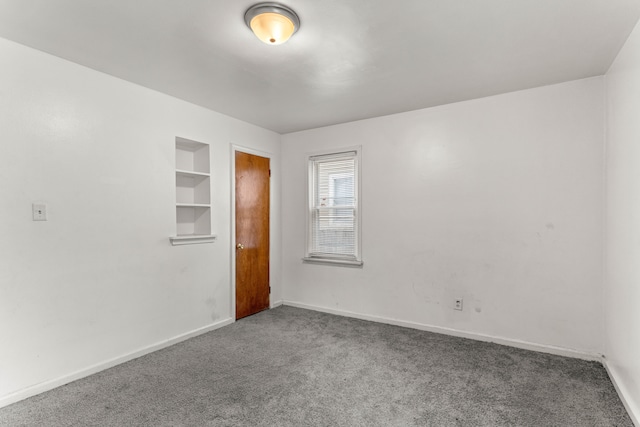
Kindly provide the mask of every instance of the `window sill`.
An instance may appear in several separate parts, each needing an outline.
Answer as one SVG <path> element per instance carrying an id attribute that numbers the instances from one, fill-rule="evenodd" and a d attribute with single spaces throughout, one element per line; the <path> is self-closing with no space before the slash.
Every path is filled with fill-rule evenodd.
<path id="1" fill-rule="evenodd" d="M 363 262 L 361 261 L 349 260 L 326 258 L 306 257 L 302 259 L 304 263 L 317 264 L 330 265 L 350 267 L 363 267 Z"/>

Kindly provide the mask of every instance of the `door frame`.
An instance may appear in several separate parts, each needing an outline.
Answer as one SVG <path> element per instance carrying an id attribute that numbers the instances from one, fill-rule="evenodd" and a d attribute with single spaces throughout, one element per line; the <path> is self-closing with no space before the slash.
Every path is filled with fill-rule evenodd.
<path id="1" fill-rule="evenodd" d="M 268 152 L 258 150 L 235 144 L 231 144 L 231 158 L 230 162 L 231 176 L 231 215 L 230 230 L 231 280 L 230 313 L 232 319 L 236 322 L 236 236 L 236 214 L 235 201 L 236 203 L 235 156 L 236 152 L 240 152 L 258 156 L 268 158 L 270 170 L 273 170 L 273 154 Z M 273 222 L 274 190 L 273 179 L 270 179 L 269 184 L 270 193 L 269 204 L 269 285 L 272 286 L 273 264 L 274 235 Z M 270 293 L 269 298 L 269 308 L 273 308 L 273 301 Z"/>

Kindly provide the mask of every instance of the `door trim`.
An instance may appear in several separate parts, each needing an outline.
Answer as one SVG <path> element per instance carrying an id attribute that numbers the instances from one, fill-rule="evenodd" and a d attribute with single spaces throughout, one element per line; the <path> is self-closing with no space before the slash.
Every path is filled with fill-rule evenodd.
<path id="1" fill-rule="evenodd" d="M 235 144 L 231 144 L 231 158 L 230 162 L 231 178 L 231 191 L 230 242 L 231 265 L 230 272 L 231 277 L 230 306 L 230 316 L 235 322 L 236 318 L 236 245 L 235 237 L 236 227 L 235 220 L 236 216 L 235 201 L 236 196 L 235 191 L 236 186 L 235 175 L 235 156 L 236 152 L 240 152 L 267 158 L 269 159 L 270 170 L 273 168 L 273 159 L 274 157 L 272 153 L 262 151 Z M 273 288 L 273 263 L 274 235 L 273 220 L 274 192 L 273 179 L 270 179 L 269 186 L 270 190 L 269 207 L 269 232 L 271 237 L 269 240 L 269 284 Z M 269 301 L 269 308 L 272 308 L 273 300 L 270 294 Z"/>

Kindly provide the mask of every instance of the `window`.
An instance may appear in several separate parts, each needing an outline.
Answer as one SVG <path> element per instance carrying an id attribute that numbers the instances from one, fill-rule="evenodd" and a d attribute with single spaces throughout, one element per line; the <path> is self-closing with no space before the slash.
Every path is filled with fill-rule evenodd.
<path id="1" fill-rule="evenodd" d="M 360 257 L 360 238 L 359 234 L 360 224 L 359 216 L 360 212 L 358 196 L 359 190 L 359 148 L 344 152 L 319 155 L 309 157 L 309 183 L 308 234 L 307 254 L 304 261 L 356 265 L 362 265 Z"/>

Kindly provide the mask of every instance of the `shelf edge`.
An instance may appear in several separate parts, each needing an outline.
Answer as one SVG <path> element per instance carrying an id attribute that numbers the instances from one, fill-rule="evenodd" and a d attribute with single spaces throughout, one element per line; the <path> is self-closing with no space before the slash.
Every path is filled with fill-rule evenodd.
<path id="1" fill-rule="evenodd" d="M 210 178 L 211 174 L 208 172 L 201 172 L 188 170 L 180 169 L 175 169 L 176 174 L 179 175 L 183 175 L 193 177 L 195 177 Z"/>
<path id="2" fill-rule="evenodd" d="M 173 246 L 193 244 L 213 243 L 217 240 L 217 235 L 186 235 L 184 236 L 173 236 L 169 237 L 170 241 Z"/>

